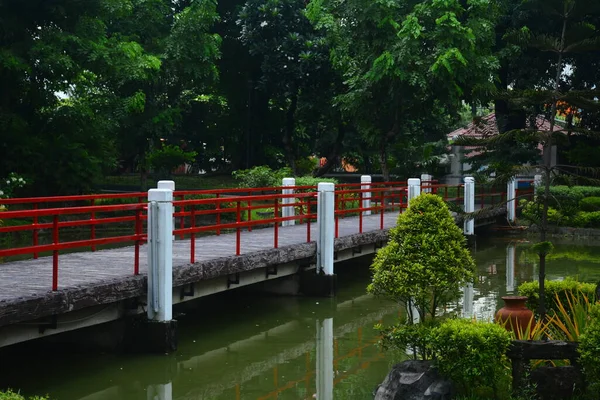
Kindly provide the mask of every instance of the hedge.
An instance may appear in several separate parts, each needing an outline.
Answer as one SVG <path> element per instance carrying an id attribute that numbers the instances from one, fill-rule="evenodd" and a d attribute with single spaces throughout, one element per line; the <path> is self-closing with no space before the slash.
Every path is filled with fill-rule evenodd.
<path id="1" fill-rule="evenodd" d="M 546 313 L 553 313 L 556 309 L 556 294 L 558 294 L 561 301 L 565 305 L 567 301 L 565 292 L 569 291 L 575 293 L 580 292 L 589 298 L 590 302 L 594 302 L 596 298 L 595 292 L 596 288 L 596 284 L 579 282 L 572 278 L 568 278 L 562 281 L 545 281 L 545 287 Z M 528 296 L 527 304 L 528 308 L 537 314 L 539 303 L 539 281 L 523 282 L 518 288 L 519 295 Z"/>

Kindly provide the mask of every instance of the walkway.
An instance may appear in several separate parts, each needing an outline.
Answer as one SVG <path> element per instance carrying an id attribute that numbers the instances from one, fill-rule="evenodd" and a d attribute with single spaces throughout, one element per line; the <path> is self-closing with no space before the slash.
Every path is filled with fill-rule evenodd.
<path id="1" fill-rule="evenodd" d="M 55 292 L 50 291 L 52 279 L 52 256 L 0 264 L 0 326 L 7 324 L 93 305 L 104 304 L 145 295 L 145 277 L 147 269 L 147 248 L 144 244 L 140 250 L 140 275 L 133 276 L 134 248 L 130 246 L 114 249 L 60 255 L 59 290 Z M 190 264 L 190 240 L 175 240 L 173 247 L 173 285 L 178 286 L 197 281 L 216 278 L 238 272 L 268 266 L 266 258 L 279 257 L 278 263 L 289 261 L 281 256 L 288 253 L 288 259 L 311 259 L 316 253 L 316 242 L 306 243 L 306 224 L 279 228 L 279 249 L 273 249 L 273 228 L 254 229 L 250 232 L 242 232 L 240 256 L 235 256 L 236 233 L 229 233 L 196 238 L 196 263 Z M 339 237 L 336 241 L 336 246 L 341 249 L 370 242 L 384 240 L 387 236 L 387 229 L 395 224 L 398 212 L 384 213 L 384 231 L 380 230 L 380 215 L 363 216 L 363 233 L 359 234 L 358 217 L 348 217 L 339 220 Z M 317 238 L 316 224 L 311 224 L 311 239 Z M 38 307 L 47 307 L 46 313 Z"/>

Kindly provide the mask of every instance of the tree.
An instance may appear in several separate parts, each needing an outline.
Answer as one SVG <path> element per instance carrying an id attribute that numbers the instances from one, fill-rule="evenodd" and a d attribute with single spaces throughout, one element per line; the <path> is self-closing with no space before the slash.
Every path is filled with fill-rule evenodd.
<path id="1" fill-rule="evenodd" d="M 327 30 L 333 65 L 344 77 L 345 91 L 336 97 L 336 103 L 346 119 L 350 120 L 360 132 L 366 146 L 377 149 L 379 161 L 385 180 L 390 176 L 389 153 L 397 143 L 426 146 L 443 138 L 447 126 L 458 113 L 463 98 L 472 101 L 482 100 L 490 90 L 497 63 L 491 53 L 494 36 L 493 28 L 496 16 L 495 2 L 485 1 L 464 3 L 459 1 L 377 1 L 355 0 L 340 2 L 317 0 L 309 4 L 309 15 L 317 26 Z M 398 146 L 399 152 L 403 152 L 406 146 Z"/>
<path id="2" fill-rule="evenodd" d="M 571 136 L 596 139 L 600 138 L 600 132 L 588 129 L 594 126 L 589 117 L 586 122 L 575 117 L 579 114 L 596 115 L 600 109 L 598 85 L 600 81 L 598 74 L 592 71 L 597 64 L 600 47 L 600 36 L 597 27 L 600 22 L 600 4 L 592 0 L 528 0 L 523 2 L 521 10 L 536 16 L 530 27 L 523 27 L 517 32 L 509 32 L 517 44 L 533 50 L 528 56 L 536 59 L 530 64 L 544 67 L 535 68 L 537 74 L 527 80 L 527 85 L 522 81 L 508 82 L 515 88 L 500 93 L 499 97 L 518 108 L 527 121 L 525 129 L 512 129 L 497 136 L 481 140 L 463 139 L 455 143 L 463 145 L 481 145 L 490 149 L 492 154 L 505 156 L 501 149 L 508 143 L 520 142 L 528 143 L 531 150 L 541 147 L 543 158 L 537 162 L 527 166 L 504 163 L 505 168 L 487 171 L 496 173 L 499 180 L 505 181 L 520 173 L 540 172 L 543 176 L 544 186 L 538 198 L 542 208 L 540 225 L 540 242 L 534 245 L 540 259 L 539 278 L 540 299 L 538 312 L 542 321 L 546 313 L 544 290 L 546 257 L 552 246 L 547 240 L 548 226 L 548 210 L 551 199 L 550 184 L 565 175 L 598 183 L 597 179 L 585 175 L 597 175 L 600 170 L 579 165 L 570 165 L 558 162 L 555 156 L 557 146 L 567 144 Z M 566 117 L 563 122 L 558 118 L 561 114 Z"/>
<path id="3" fill-rule="evenodd" d="M 368 287 L 369 292 L 378 295 L 383 295 L 401 303 L 406 307 L 412 321 L 412 306 L 416 307 L 422 322 L 428 316 L 433 320 L 440 306 L 458 297 L 461 287 L 474 280 L 475 264 L 466 246 L 466 240 L 461 230 L 457 225 L 443 200 L 436 195 L 423 194 L 412 200 L 408 209 L 400 215 L 396 226 L 390 230 L 390 239 L 387 245 L 377 253 L 372 265 L 373 277 L 372 282 Z"/>

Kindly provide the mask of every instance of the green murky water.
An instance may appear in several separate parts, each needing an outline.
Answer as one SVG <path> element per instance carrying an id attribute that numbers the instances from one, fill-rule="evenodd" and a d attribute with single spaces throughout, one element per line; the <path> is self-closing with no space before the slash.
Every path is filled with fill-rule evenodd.
<path id="1" fill-rule="evenodd" d="M 284 297 L 259 297 L 236 291 L 203 299 L 194 304 L 195 309 L 179 317 L 181 334 L 179 351 L 173 355 L 154 356 L 99 354 L 72 354 L 27 345 L 0 352 L 0 387 L 20 388 L 27 394 L 48 394 L 55 400 L 146 399 L 314 399 L 320 389 L 319 399 L 370 399 L 373 390 L 382 380 L 398 356 L 382 353 L 376 344 L 377 338 L 372 326 L 379 322 L 389 323 L 398 318 L 399 312 L 397 305 L 365 295 L 365 288 L 369 280 L 368 258 L 338 266 L 340 291 L 336 300 Z M 502 305 L 501 296 L 514 293 L 519 284 L 538 274 L 536 257 L 528 252 L 528 243 L 521 239 L 497 239 L 479 242 L 475 255 L 478 267 L 477 281 L 472 291 L 467 291 L 465 297 L 448 308 L 474 315 L 479 319 L 490 319 Z M 576 276 L 585 281 L 600 281 L 600 243 L 559 241 L 548 265 L 548 279 L 562 279 L 567 276 Z M 463 299 L 470 300 L 463 311 Z"/>

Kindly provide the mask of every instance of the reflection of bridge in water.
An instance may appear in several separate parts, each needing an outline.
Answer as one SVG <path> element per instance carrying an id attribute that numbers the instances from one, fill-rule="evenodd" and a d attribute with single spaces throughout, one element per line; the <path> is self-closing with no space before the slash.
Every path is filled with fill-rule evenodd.
<path id="1" fill-rule="evenodd" d="M 150 377 L 141 374 L 129 381 L 115 377 L 115 381 L 124 382 L 83 396 L 80 400 L 128 399 L 128 385 L 147 387 L 147 399 L 157 400 L 186 399 L 239 399 L 246 398 L 265 399 L 292 398 L 313 399 L 315 395 L 320 399 L 333 399 L 334 386 L 368 368 L 372 362 L 384 358 L 378 347 L 376 333 L 370 328 L 377 322 L 394 318 L 398 312 L 398 306 L 392 303 L 383 306 L 370 296 L 364 295 L 336 305 L 323 315 L 320 311 L 315 319 L 305 318 L 289 321 L 260 333 L 199 355 L 183 359 L 179 355 L 176 362 L 169 362 L 162 371 L 155 373 Z M 290 333 L 299 330 L 315 331 L 314 340 L 282 347 Z M 272 376 L 272 389 L 265 392 L 264 384 L 256 388 L 256 378 L 264 382 L 265 376 Z M 376 310 L 356 318 L 357 307 L 371 306 L 378 305 Z M 200 383 L 192 389 L 181 393 L 181 387 L 191 386 L 184 381 L 197 379 Z M 216 366 L 225 365 L 233 366 L 224 371 Z M 236 364 L 243 364 L 239 369 Z"/>

